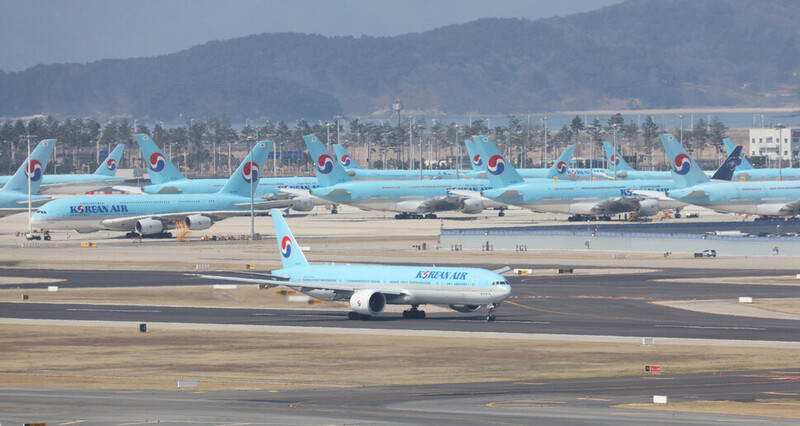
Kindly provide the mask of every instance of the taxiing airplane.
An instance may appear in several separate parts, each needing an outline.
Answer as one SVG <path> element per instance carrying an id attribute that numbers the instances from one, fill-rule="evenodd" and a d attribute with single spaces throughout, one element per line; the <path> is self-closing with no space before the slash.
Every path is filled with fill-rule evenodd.
<path id="1" fill-rule="evenodd" d="M 164 230 L 178 227 L 180 221 L 188 230 L 201 230 L 210 228 L 213 223 L 232 216 L 242 216 L 250 214 L 251 202 L 251 192 L 256 187 L 269 150 L 267 141 L 260 140 L 220 191 L 210 194 L 115 195 L 98 195 L 67 197 L 54 200 L 43 205 L 32 217 L 33 227 L 44 230 L 75 230 L 79 232 L 92 232 L 100 230 L 128 231 L 128 236 L 161 234 Z M 255 209 L 261 210 L 275 206 L 274 202 L 257 200 L 252 202 Z"/>
<path id="2" fill-rule="evenodd" d="M 755 180 L 796 180 L 800 179 L 800 168 L 769 168 L 761 168 L 757 169 L 753 167 L 743 153 L 739 158 L 739 163 L 733 177 L 734 180 L 746 181 Z M 729 156 L 735 147 L 734 143 L 728 138 L 724 138 L 723 142 L 727 153 Z"/>
<path id="3" fill-rule="evenodd" d="M 49 201 L 50 197 L 37 195 L 42 182 L 44 173 L 55 146 L 56 140 L 48 139 L 39 142 L 26 161 L 20 165 L 17 170 L 0 190 L 0 217 L 28 211 L 29 191 L 31 195 L 30 200 L 33 209 Z"/>
<path id="4" fill-rule="evenodd" d="M 122 156 L 125 145 L 120 143 L 99 166 L 93 174 L 46 174 L 42 177 L 41 184 L 41 192 L 45 193 L 52 192 L 55 187 L 64 187 L 73 193 L 78 192 L 79 188 L 83 191 L 110 185 L 116 183 L 121 182 L 125 179 L 116 176 L 118 164 Z M 9 176 L 0 176 L 0 185 L 4 185 L 12 178 Z"/>
<path id="5" fill-rule="evenodd" d="M 262 284 L 269 287 L 282 285 L 321 300 L 332 301 L 349 301 L 352 310 L 348 315 L 349 319 L 368 319 L 383 312 L 387 304 L 411 305 L 410 309 L 403 312 L 403 318 L 410 319 L 426 318 L 425 312 L 418 309 L 420 305 L 431 304 L 449 305 L 453 309 L 460 312 L 476 312 L 482 305 L 488 308 L 487 321 L 495 321 L 495 310 L 501 301 L 510 296 L 511 289 L 506 279 L 498 273 L 509 269 L 494 271 L 478 268 L 456 267 L 398 266 L 346 264 L 334 265 L 312 265 L 307 261 L 284 219 L 278 210 L 271 210 L 283 269 L 273 270 L 263 278 L 198 275 L 203 278 Z"/>
<path id="6" fill-rule="evenodd" d="M 217 178 L 203 179 L 187 179 L 170 160 L 161 151 L 151 137 L 145 134 L 136 134 L 135 138 L 144 157 L 150 179 L 152 184 L 141 187 L 134 187 L 118 186 L 114 188 L 130 193 L 161 194 L 208 194 L 217 192 L 227 183 L 228 179 Z M 277 201 L 281 199 L 285 201 L 286 207 L 290 207 L 294 210 L 303 212 L 312 210 L 315 204 L 314 200 L 310 197 L 289 197 L 279 189 L 283 188 L 291 188 L 310 189 L 318 186 L 316 178 L 312 177 L 260 177 L 255 196 Z M 272 146 L 274 141 L 264 141 L 267 145 L 267 152 Z M 316 204 L 328 204 L 320 202 Z"/>
<path id="7" fill-rule="evenodd" d="M 597 216 L 609 219 L 612 214 L 634 213 L 639 217 L 652 216 L 665 209 L 678 209 L 687 205 L 670 199 L 659 199 L 636 194 L 636 191 L 644 190 L 656 193 L 663 193 L 676 187 L 674 182 L 658 180 L 616 181 L 525 181 L 505 159 L 488 136 L 475 136 L 473 140 L 480 151 L 482 160 L 486 163 L 489 179 L 494 188 L 482 191 L 483 196 L 493 200 L 540 212 L 572 214 L 569 220 L 581 220 Z"/>
<path id="8" fill-rule="evenodd" d="M 677 140 L 672 134 L 663 134 L 660 138 L 668 157 L 674 179 L 682 184 L 682 188 L 669 190 L 666 195 L 673 199 L 721 212 L 758 215 L 772 217 L 797 216 L 800 212 L 800 181 L 753 181 L 711 182 Z M 739 154 L 733 152 L 726 161 L 736 164 Z"/>
<path id="9" fill-rule="evenodd" d="M 467 169 L 466 170 L 444 169 L 423 169 L 421 174 L 419 169 L 413 170 L 385 169 L 365 169 L 358 165 L 346 149 L 341 144 L 334 144 L 334 150 L 338 158 L 339 162 L 349 175 L 355 179 L 374 180 L 390 179 L 395 180 L 407 179 L 412 180 L 419 180 L 421 175 L 423 179 L 451 179 L 472 178 L 479 177 L 480 171 Z"/>

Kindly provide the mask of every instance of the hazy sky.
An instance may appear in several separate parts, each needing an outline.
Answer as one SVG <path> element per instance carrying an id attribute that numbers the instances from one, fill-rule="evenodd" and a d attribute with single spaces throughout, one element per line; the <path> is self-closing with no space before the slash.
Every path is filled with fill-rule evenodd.
<path id="1" fill-rule="evenodd" d="M 620 2 L 620 0 L 450 0 L 129 0 L 0 0 L 0 16 L 4 17 L 0 30 L 0 70 L 17 71 L 33 65 L 66 62 L 91 62 L 99 59 L 149 56 L 170 53 L 212 40 L 226 39 L 268 32 L 288 32 L 315 33 L 325 35 L 359 35 L 387 36 L 428 30 L 450 24 L 463 23 L 486 17 L 517 17 L 535 19 L 583 12 Z"/>

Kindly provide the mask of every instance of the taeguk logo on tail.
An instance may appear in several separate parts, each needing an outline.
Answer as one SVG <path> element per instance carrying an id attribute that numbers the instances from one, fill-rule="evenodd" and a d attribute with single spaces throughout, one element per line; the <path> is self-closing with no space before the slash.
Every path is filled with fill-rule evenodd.
<path id="1" fill-rule="evenodd" d="M 620 157 L 616 154 L 612 154 L 612 155 L 610 158 L 611 162 L 615 165 L 619 165 L 620 163 Z"/>
<path id="2" fill-rule="evenodd" d="M 673 167 L 675 172 L 680 175 L 686 175 L 690 171 L 691 167 L 691 161 L 688 155 L 681 153 L 675 157 L 674 163 Z"/>
<path id="3" fill-rule="evenodd" d="M 343 155 L 340 160 L 340 163 L 345 167 L 349 167 L 351 163 L 351 159 L 349 155 Z"/>
<path id="4" fill-rule="evenodd" d="M 280 248 L 281 253 L 284 258 L 289 258 L 291 254 L 292 248 L 292 242 L 290 237 L 288 236 L 284 236 L 281 241 Z"/>
<path id="5" fill-rule="evenodd" d="M 26 169 L 26 173 L 30 181 L 34 182 L 39 181 L 42 177 L 43 173 L 43 169 L 42 164 L 37 160 L 33 159 L 28 162 Z"/>
<path id="6" fill-rule="evenodd" d="M 487 165 L 487 169 L 491 174 L 495 175 L 499 175 L 503 173 L 505 168 L 505 161 L 501 155 L 494 155 L 489 158 Z"/>
<path id="7" fill-rule="evenodd" d="M 108 169 L 108 170 L 112 171 L 116 170 L 117 166 L 117 161 L 113 159 L 109 159 L 106 161 L 106 165 Z"/>
<path id="8" fill-rule="evenodd" d="M 157 152 L 152 154 L 149 158 L 149 169 L 154 172 L 160 172 L 164 169 L 166 164 L 166 160 L 163 154 Z"/>
<path id="9" fill-rule="evenodd" d="M 255 162 L 251 161 L 244 164 L 242 170 L 242 174 L 244 179 L 246 183 L 250 183 L 254 182 L 258 179 L 260 170 L 259 165 Z"/>
<path id="10" fill-rule="evenodd" d="M 567 164 L 563 161 L 559 161 L 556 166 L 556 169 L 560 175 L 566 173 L 567 169 Z"/>
<path id="11" fill-rule="evenodd" d="M 477 166 L 481 166 L 482 165 L 482 161 L 479 154 L 478 154 L 474 156 L 472 160 L 473 165 Z"/>
<path id="12" fill-rule="evenodd" d="M 320 173 L 324 174 L 328 174 L 332 172 L 334 165 L 333 161 L 330 155 L 324 154 L 318 158 L 317 163 L 317 168 Z"/>

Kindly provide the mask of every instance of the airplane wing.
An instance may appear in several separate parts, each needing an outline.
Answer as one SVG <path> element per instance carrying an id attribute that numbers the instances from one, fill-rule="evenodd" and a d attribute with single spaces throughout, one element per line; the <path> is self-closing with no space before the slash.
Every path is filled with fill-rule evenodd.
<path id="1" fill-rule="evenodd" d="M 640 190 L 633 190 L 632 193 L 643 197 L 652 199 L 668 201 L 677 201 L 670 197 L 664 192 L 660 191 Z"/>
<path id="2" fill-rule="evenodd" d="M 0 217 L 3 217 L 19 213 L 27 212 L 28 211 L 27 207 L 25 208 L 0 208 Z"/>
<path id="3" fill-rule="evenodd" d="M 273 199 L 271 200 L 255 199 L 253 205 L 255 209 L 260 210 L 275 208 L 283 208 L 292 206 L 292 201 L 289 199 Z M 245 203 L 239 203 L 235 204 L 236 207 L 249 208 L 251 203 L 247 202 Z M 249 210 L 247 212 L 249 215 Z"/>
<path id="4" fill-rule="evenodd" d="M 142 195 L 145 194 L 141 187 L 136 186 L 116 185 L 111 187 L 113 188 L 112 189 L 119 191 L 121 191 L 128 194 L 138 194 Z"/>
<path id="5" fill-rule="evenodd" d="M 256 278 L 234 277 L 218 275 L 194 274 L 186 274 L 204 279 L 225 280 L 235 282 L 262 284 L 268 287 L 284 286 L 303 293 L 315 290 L 321 290 L 334 292 L 343 297 L 350 297 L 355 291 L 363 289 L 363 285 L 359 285 L 344 283 L 310 282 L 300 282 L 262 278 Z M 374 289 L 385 295 L 390 296 L 398 296 L 410 294 L 406 291 L 401 289 L 387 289 L 382 287 Z"/>
<path id="6" fill-rule="evenodd" d="M 214 223 L 230 217 L 239 216 L 247 216 L 251 212 L 244 210 L 233 210 L 231 211 L 213 211 L 209 212 L 205 211 L 172 213 L 157 215 L 145 215 L 118 217 L 105 219 L 100 221 L 101 225 L 107 228 L 117 230 L 132 230 L 137 222 L 146 219 L 160 220 L 164 225 L 176 221 L 184 220 L 187 216 L 198 215 L 210 218 Z M 266 212 L 259 209 L 256 213 L 261 214 Z"/>
<path id="7" fill-rule="evenodd" d="M 278 190 L 282 193 L 298 196 L 307 197 L 311 196 L 310 190 L 295 188 L 283 187 Z"/>
<path id="8" fill-rule="evenodd" d="M 780 209 L 780 213 L 786 215 L 795 215 L 799 213 L 800 213 L 800 200 L 797 200 L 790 202 L 785 205 Z"/>
<path id="9" fill-rule="evenodd" d="M 31 201 L 31 205 L 37 207 L 42 205 L 52 200 L 50 197 L 46 197 L 48 198 L 32 199 Z M 21 200 L 23 201 L 17 201 L 17 205 L 23 206 L 27 206 L 29 201 L 25 200 Z"/>

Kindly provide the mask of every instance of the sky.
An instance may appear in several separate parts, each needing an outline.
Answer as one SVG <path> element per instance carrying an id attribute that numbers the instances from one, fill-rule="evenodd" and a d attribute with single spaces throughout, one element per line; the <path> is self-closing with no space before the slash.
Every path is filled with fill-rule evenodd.
<path id="1" fill-rule="evenodd" d="M 227 39 L 262 33 L 291 32 L 318 34 L 329 36 L 352 35 L 388 36 L 429 30 L 451 24 L 458 24 L 489 17 L 511 17 L 538 19 L 584 12 L 621 2 L 621 0 L 448 0 L 128 0 L 0 0 L 0 15 L 5 18 L 0 28 L 0 70 L 8 72 L 20 71 L 33 65 L 70 62 L 85 63 L 102 59 L 153 56 L 171 53 L 213 40 Z"/>

